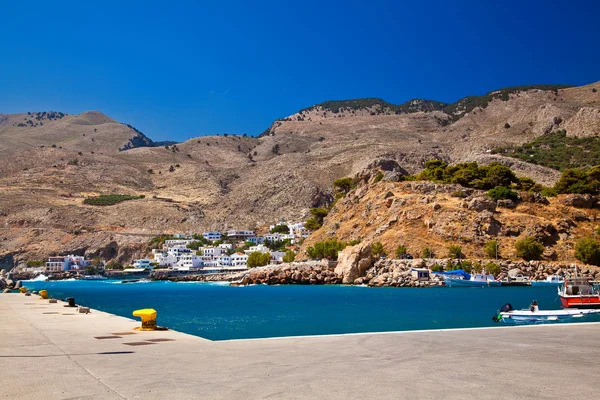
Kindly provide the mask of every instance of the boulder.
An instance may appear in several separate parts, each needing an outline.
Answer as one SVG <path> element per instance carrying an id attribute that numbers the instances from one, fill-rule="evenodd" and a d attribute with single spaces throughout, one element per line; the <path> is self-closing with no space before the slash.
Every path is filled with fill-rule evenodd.
<path id="1" fill-rule="evenodd" d="M 523 275 L 523 272 L 518 268 L 513 268 L 508 271 L 508 276 L 512 278 L 514 278 L 518 275 L 520 274 Z"/>
<path id="2" fill-rule="evenodd" d="M 344 249 L 339 256 L 337 265 L 334 271 L 337 275 L 341 277 L 343 284 L 352 284 L 358 278 L 364 276 L 365 272 L 373 265 L 373 258 L 370 244 L 359 244 L 354 246 L 349 246 Z"/>
<path id="3" fill-rule="evenodd" d="M 588 194 L 569 194 L 563 199 L 563 203 L 568 206 L 579 208 L 593 208 L 596 201 L 595 197 Z"/>
<path id="4" fill-rule="evenodd" d="M 6 287 L 6 281 L 5 283 L 4 279 L 0 279 L 0 290 L 4 290 Z"/>
<path id="5" fill-rule="evenodd" d="M 18 289 L 22 287 L 22 282 L 23 281 L 19 280 L 15 283 L 14 289 Z"/>
<path id="6" fill-rule="evenodd" d="M 468 204 L 468 209 L 479 212 L 482 211 L 486 211 L 495 212 L 497 204 L 495 200 L 492 199 L 485 196 L 479 196 L 472 199 Z"/>
<path id="7" fill-rule="evenodd" d="M 502 199 L 497 201 L 497 206 L 501 208 L 515 208 L 516 206 L 516 204 L 513 200 L 509 199 Z"/>

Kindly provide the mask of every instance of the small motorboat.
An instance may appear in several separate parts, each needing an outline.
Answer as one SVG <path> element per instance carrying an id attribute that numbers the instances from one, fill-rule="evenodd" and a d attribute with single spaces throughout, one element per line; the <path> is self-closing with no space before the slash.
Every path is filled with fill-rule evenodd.
<path id="1" fill-rule="evenodd" d="M 494 322 L 517 323 L 538 323 L 563 321 L 575 318 L 582 318 L 589 315 L 600 313 L 600 310 L 582 309 L 543 310 L 539 309 L 537 301 L 534 300 L 529 309 L 514 310 L 510 303 L 505 304 L 492 319 Z"/>
<path id="2" fill-rule="evenodd" d="M 139 279 L 129 279 L 121 281 L 122 284 L 133 283 L 139 282 L 141 280 Z"/>
<path id="3" fill-rule="evenodd" d="M 531 286 L 560 286 L 564 284 L 564 279 L 558 275 L 549 275 L 545 280 L 537 281 L 531 281 Z"/>
<path id="4" fill-rule="evenodd" d="M 502 285 L 501 281 L 496 280 L 492 274 L 486 274 L 485 269 L 482 273 L 470 274 L 462 270 L 454 270 L 456 271 L 441 272 L 440 274 L 444 275 L 444 281 L 447 287 L 498 287 Z"/>
<path id="5" fill-rule="evenodd" d="M 600 294 L 593 282 L 591 282 L 589 278 L 570 278 L 572 279 L 567 279 L 562 287 L 558 288 L 558 295 L 564 308 L 593 309 L 600 309 Z"/>

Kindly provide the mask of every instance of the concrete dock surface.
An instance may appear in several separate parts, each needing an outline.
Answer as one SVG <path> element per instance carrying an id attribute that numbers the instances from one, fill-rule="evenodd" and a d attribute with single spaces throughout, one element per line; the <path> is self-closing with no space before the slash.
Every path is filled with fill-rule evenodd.
<path id="1" fill-rule="evenodd" d="M 0 398 L 17 399 L 377 399 L 577 399 L 596 398 L 600 387 L 600 324 L 563 324 L 485 329 L 430 331 L 225 341 L 211 341 L 174 331 L 139 332 L 133 330 L 140 322 L 94 310 L 89 314 L 81 314 L 61 303 L 51 304 L 35 295 L 28 297 L 21 294 L 0 294 Z"/>

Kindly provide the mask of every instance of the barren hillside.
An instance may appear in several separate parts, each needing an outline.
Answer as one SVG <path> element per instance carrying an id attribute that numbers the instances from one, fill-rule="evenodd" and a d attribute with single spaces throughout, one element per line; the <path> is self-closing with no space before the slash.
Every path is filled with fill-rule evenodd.
<path id="1" fill-rule="evenodd" d="M 128 258 L 148 240 L 148 234 L 200 231 L 208 229 L 253 228 L 285 219 L 298 220 L 306 217 L 310 208 L 331 202 L 332 180 L 355 174 L 377 159 L 393 159 L 410 172 L 417 172 L 428 159 L 440 158 L 450 162 L 473 160 L 484 163 L 496 160 L 509 164 L 519 174 L 531 177 L 544 184 L 551 184 L 559 176 L 557 171 L 489 153 L 490 149 L 500 144 L 521 143 L 553 130 L 566 128 L 571 136 L 597 134 L 596 114 L 600 108 L 600 83 L 576 88 L 508 90 L 476 98 L 466 98 L 452 105 L 425 100 L 415 100 L 397 106 L 375 99 L 322 103 L 277 121 L 259 138 L 228 135 L 195 138 L 179 144 L 159 147 L 135 128 L 117 122 L 98 112 L 88 112 L 76 116 L 53 112 L 0 115 L 0 191 L 0 257 L 39 258 L 53 253 L 77 250 L 90 252 L 109 246 L 111 255 Z M 83 205 L 84 197 L 99 194 L 134 194 L 146 197 L 106 207 Z"/>

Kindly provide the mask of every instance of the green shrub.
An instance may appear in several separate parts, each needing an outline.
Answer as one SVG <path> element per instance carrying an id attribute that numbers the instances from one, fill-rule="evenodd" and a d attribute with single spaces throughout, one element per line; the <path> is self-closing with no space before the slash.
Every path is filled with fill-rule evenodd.
<path id="1" fill-rule="evenodd" d="M 252 268 L 262 266 L 268 265 L 270 261 L 270 253 L 255 252 L 251 252 L 248 256 L 247 264 L 248 268 Z"/>
<path id="2" fill-rule="evenodd" d="M 591 238 L 581 238 L 575 245 L 575 257 L 580 261 L 586 264 L 600 266 L 600 244 L 598 241 Z"/>
<path id="3" fill-rule="evenodd" d="M 561 171 L 568 169 L 586 167 L 596 165 L 600 156 L 600 137 L 586 137 L 582 138 L 574 137 L 567 137 L 565 130 L 560 130 L 539 136 L 530 142 L 520 145 L 513 145 L 492 149 L 492 153 L 515 158 L 526 162 L 551 168 Z"/>
<path id="4" fill-rule="evenodd" d="M 499 247 L 499 242 L 495 240 L 490 240 L 485 244 L 484 249 L 486 255 L 490 258 L 500 258 Z"/>
<path id="5" fill-rule="evenodd" d="M 533 260 L 539 260 L 544 250 L 543 244 L 539 243 L 535 238 L 531 237 L 526 237 L 526 238 L 519 240 L 515 242 L 515 247 L 517 251 L 517 255 L 522 258 L 528 261 Z"/>
<path id="6" fill-rule="evenodd" d="M 26 263 L 27 267 L 41 267 L 45 265 L 45 264 L 43 261 L 39 260 L 31 260 Z"/>
<path id="7" fill-rule="evenodd" d="M 497 276 L 501 273 L 502 269 L 501 268 L 497 263 L 491 262 L 486 264 L 485 265 L 485 270 L 487 274 L 492 274 L 496 277 Z"/>
<path id="8" fill-rule="evenodd" d="M 142 196 L 122 195 L 101 195 L 96 197 L 91 197 L 84 199 L 83 203 L 88 205 L 103 206 L 108 206 L 117 204 L 124 201 L 139 199 L 143 198 Z"/>
<path id="9" fill-rule="evenodd" d="M 340 193 L 346 194 L 347 193 L 355 186 L 355 182 L 353 178 L 347 177 L 343 178 L 341 178 L 334 181 L 334 188 Z"/>
<path id="10" fill-rule="evenodd" d="M 503 186 L 497 186 L 487 192 L 487 196 L 495 200 L 509 199 L 514 201 L 518 201 L 518 194 L 507 187 Z"/>
<path id="11" fill-rule="evenodd" d="M 294 261 L 296 255 L 294 251 L 290 250 L 288 250 L 282 258 L 283 262 L 290 263 Z"/>
<path id="12" fill-rule="evenodd" d="M 496 162 L 491 163 L 486 166 L 480 166 L 475 162 L 461 163 L 453 165 L 449 165 L 445 162 L 440 160 L 430 160 L 425 163 L 425 169 L 417 175 L 418 179 L 444 183 L 449 183 L 458 184 L 465 187 L 487 190 L 491 189 L 497 186 L 509 186 L 513 183 L 518 183 L 519 181 L 515 174 L 508 167 Z"/>
<path id="13" fill-rule="evenodd" d="M 463 257 L 462 249 L 460 246 L 456 245 L 450 245 L 448 248 L 448 257 L 452 259 L 459 259 Z"/>
<path id="14" fill-rule="evenodd" d="M 274 233 L 289 234 L 290 231 L 288 226 L 286 225 L 277 225 L 272 229 L 271 229 L 270 233 Z"/>
<path id="15" fill-rule="evenodd" d="M 469 273 L 471 273 L 473 270 L 473 264 L 472 262 L 467 260 L 464 260 L 460 262 L 458 266 L 465 271 Z"/>
<path id="16" fill-rule="evenodd" d="M 396 258 L 401 258 L 405 255 L 407 254 L 407 248 L 403 245 L 399 244 L 395 251 Z"/>
<path id="17" fill-rule="evenodd" d="M 387 254 L 386 253 L 383 246 L 381 242 L 376 242 L 371 245 L 371 249 L 372 253 L 375 257 L 385 256 Z"/>
<path id="18" fill-rule="evenodd" d="M 380 182 L 383 179 L 384 175 L 382 172 L 379 172 L 376 176 L 374 180 L 374 183 Z"/>
<path id="19" fill-rule="evenodd" d="M 434 272 L 443 272 L 444 270 L 443 266 L 439 265 L 436 264 L 431 267 L 431 271 Z"/>
<path id="20" fill-rule="evenodd" d="M 434 252 L 431 248 L 425 247 L 422 251 L 422 257 L 425 258 L 434 258 L 435 256 Z"/>
<path id="21" fill-rule="evenodd" d="M 338 252 L 342 250 L 347 246 L 346 243 L 340 242 L 335 238 L 330 240 L 322 242 L 318 242 L 313 245 L 307 249 L 307 254 L 310 258 L 315 259 L 321 259 L 326 258 L 334 260 L 337 260 Z"/>
<path id="22" fill-rule="evenodd" d="M 354 246 L 361 243 L 361 238 L 357 238 L 357 239 L 352 240 L 347 244 L 350 246 Z"/>
<path id="23" fill-rule="evenodd" d="M 315 231 L 321 228 L 322 224 L 318 222 L 316 218 L 314 217 L 310 217 L 305 223 L 305 228 L 309 230 L 310 231 Z"/>

